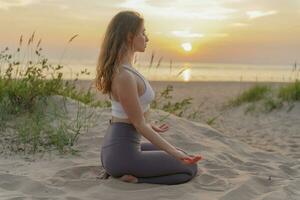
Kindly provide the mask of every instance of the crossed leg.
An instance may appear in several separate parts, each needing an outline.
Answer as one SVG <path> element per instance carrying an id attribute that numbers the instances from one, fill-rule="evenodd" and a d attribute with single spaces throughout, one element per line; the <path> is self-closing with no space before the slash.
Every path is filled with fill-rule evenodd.
<path id="1" fill-rule="evenodd" d="M 131 174 L 138 178 L 138 183 L 143 183 L 162 184 L 171 185 L 183 183 L 187 182 L 193 178 L 197 173 L 197 164 L 186 165 L 177 160 L 165 152 L 161 150 L 151 143 L 147 143 L 143 142 L 141 145 L 141 151 L 139 155 L 136 159 L 134 163 L 139 163 L 139 165 L 133 165 Z"/>

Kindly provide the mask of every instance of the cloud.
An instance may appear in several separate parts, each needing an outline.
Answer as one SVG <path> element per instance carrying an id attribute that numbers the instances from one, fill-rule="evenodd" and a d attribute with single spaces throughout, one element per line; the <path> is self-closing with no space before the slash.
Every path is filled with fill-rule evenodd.
<path id="1" fill-rule="evenodd" d="M 27 6 L 33 4 L 37 2 L 39 2 L 39 0 L 0 0 L 0 9 L 4 9 L 7 10 L 12 7 L 20 7 Z"/>
<path id="2" fill-rule="evenodd" d="M 193 19 L 216 20 L 223 20 L 229 18 L 232 13 L 236 12 L 236 10 L 223 7 L 216 1 L 197 1 L 187 0 L 159 1 L 147 0 L 149 1 L 143 0 L 126 0 L 126 1 L 117 5 L 117 7 L 132 9 L 153 15 L 160 17 L 176 18 L 187 19 Z"/>
<path id="3" fill-rule="evenodd" d="M 177 37 L 184 38 L 194 38 L 211 37 L 216 37 L 218 38 L 226 37 L 230 36 L 226 33 L 217 33 L 206 35 L 198 33 L 192 33 L 188 30 L 184 30 L 186 31 L 172 31 L 171 33 Z"/>
<path id="4" fill-rule="evenodd" d="M 231 26 L 238 27 L 245 27 L 250 25 L 245 23 L 238 23 L 240 22 L 231 24 Z"/>
<path id="5" fill-rule="evenodd" d="M 274 10 L 268 11 L 264 11 L 266 12 L 258 10 L 254 10 L 252 11 L 247 11 L 246 14 L 248 15 L 249 19 L 253 19 L 262 17 L 272 15 L 279 13 L 278 12 Z"/>
<path id="6" fill-rule="evenodd" d="M 199 38 L 204 36 L 203 34 L 197 33 L 191 33 L 190 31 L 186 30 L 184 31 L 172 31 L 171 33 L 177 37 L 190 38 Z"/>

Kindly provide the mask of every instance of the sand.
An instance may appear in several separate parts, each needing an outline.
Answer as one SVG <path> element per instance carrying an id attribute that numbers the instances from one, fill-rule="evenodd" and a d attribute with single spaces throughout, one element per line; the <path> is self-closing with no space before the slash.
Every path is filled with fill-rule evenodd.
<path id="1" fill-rule="evenodd" d="M 95 114 L 87 133 L 81 135 L 75 148 L 81 151 L 79 155 L 68 155 L 60 156 L 55 153 L 31 156 L 13 155 L 0 157 L 0 199 L 67 199 L 71 200 L 82 199 L 86 200 L 91 199 L 162 199 L 212 200 L 216 199 L 229 200 L 287 200 L 300 199 L 300 122 L 300 104 L 297 103 L 292 111 L 288 112 L 286 107 L 271 113 L 265 113 L 243 114 L 247 105 L 225 110 L 221 109 L 223 104 L 246 88 L 250 87 L 254 83 L 216 83 L 210 82 L 196 83 L 170 83 L 152 82 L 153 89 L 158 92 L 168 84 L 174 85 L 174 101 L 189 96 L 194 98 L 193 108 L 200 106 L 202 113 L 200 118 L 195 121 L 171 115 L 165 120 L 170 126 L 170 130 L 161 135 L 172 144 L 191 153 L 203 155 L 204 159 L 198 163 L 198 175 L 188 183 L 170 186 L 166 185 L 140 184 L 126 183 L 114 178 L 103 179 L 103 170 L 100 160 L 100 149 L 110 116 L 110 109 L 91 108 L 81 105 Z M 74 117 L 78 107 L 76 102 L 68 99 L 67 106 L 70 118 Z M 158 110 L 151 110 L 151 118 L 155 119 L 168 113 Z M 219 115 L 211 126 L 206 124 L 207 119 Z M 52 97 L 55 101 L 60 102 L 61 97 Z M 90 83 L 86 82 L 81 86 L 85 87 Z M 99 94 L 97 98 L 106 98 Z M 147 141 L 144 137 L 142 141 Z"/>

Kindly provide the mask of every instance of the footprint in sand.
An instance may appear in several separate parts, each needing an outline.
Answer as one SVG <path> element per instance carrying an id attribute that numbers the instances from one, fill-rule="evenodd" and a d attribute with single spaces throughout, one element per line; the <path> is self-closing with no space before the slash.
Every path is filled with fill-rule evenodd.
<path id="1" fill-rule="evenodd" d="M 239 176 L 241 174 L 237 172 L 238 171 L 233 169 L 227 168 L 223 168 L 225 169 L 221 169 L 209 170 L 210 173 L 216 175 L 226 178 L 235 178 Z"/>
<path id="2" fill-rule="evenodd" d="M 86 190 L 92 188 L 90 187 L 98 186 L 101 181 L 101 176 L 103 176 L 104 172 L 103 168 L 100 166 L 75 166 L 77 167 L 72 167 L 61 170 L 55 173 L 55 175 L 47 180 L 49 182 L 53 185 L 61 187 L 66 187 L 72 190 L 82 190 L 80 191 Z"/>
<path id="3" fill-rule="evenodd" d="M 204 165 L 207 170 L 210 174 L 218 175 L 224 178 L 234 178 L 238 176 L 239 176 L 239 172 L 236 170 L 231 168 L 224 165 L 220 165 L 214 162 L 209 162 L 211 163 L 207 163 Z"/>
<path id="4" fill-rule="evenodd" d="M 101 174 L 102 170 L 103 170 L 101 166 L 75 166 L 77 167 L 72 167 L 61 170 L 56 173 L 55 173 L 54 177 L 58 177 L 66 179 L 93 179 L 97 178 L 97 176 Z"/>
<path id="5" fill-rule="evenodd" d="M 4 190 L 10 191 L 16 191 L 18 195 L 19 194 L 39 196 L 47 196 L 45 197 L 52 196 L 61 195 L 65 193 L 63 191 L 38 181 L 32 180 L 31 178 L 24 176 L 8 174 L 0 174 L 0 188 Z"/>
<path id="6" fill-rule="evenodd" d="M 227 190 L 230 186 L 228 182 L 226 180 L 218 178 L 218 177 L 211 175 L 207 173 L 205 173 L 197 177 L 194 181 L 194 186 L 199 189 L 207 190 L 212 191 L 223 191 Z"/>

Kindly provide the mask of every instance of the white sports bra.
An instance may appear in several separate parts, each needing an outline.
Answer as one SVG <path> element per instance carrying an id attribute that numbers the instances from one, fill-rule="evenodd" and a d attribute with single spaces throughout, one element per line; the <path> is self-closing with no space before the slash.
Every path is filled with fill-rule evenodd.
<path id="1" fill-rule="evenodd" d="M 155 94 L 149 82 L 145 79 L 143 75 L 133 68 L 123 64 L 124 69 L 128 69 L 127 70 L 132 72 L 138 76 L 143 80 L 145 87 L 145 91 L 143 95 L 139 96 L 139 100 L 141 105 L 142 111 L 145 112 L 150 108 L 150 104 L 155 97 Z M 112 112 L 112 116 L 113 116 L 124 119 L 128 119 L 128 117 L 124 110 L 122 106 L 119 102 L 114 100 L 112 94 L 111 96 Z"/>

